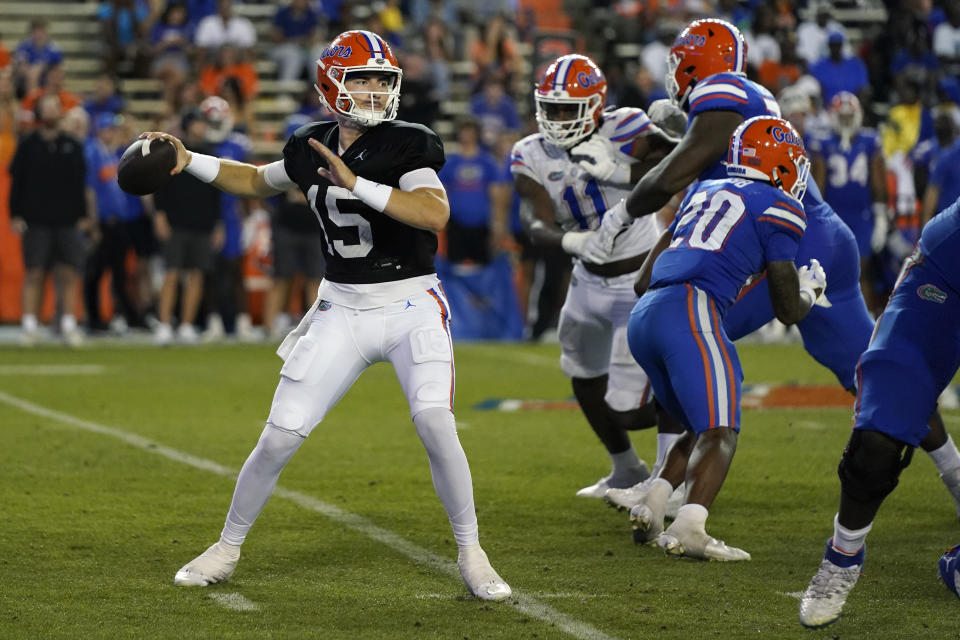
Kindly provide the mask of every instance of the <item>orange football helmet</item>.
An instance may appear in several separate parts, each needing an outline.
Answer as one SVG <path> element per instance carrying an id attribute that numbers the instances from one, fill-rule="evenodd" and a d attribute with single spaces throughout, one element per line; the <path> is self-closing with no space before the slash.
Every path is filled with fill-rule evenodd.
<path id="1" fill-rule="evenodd" d="M 769 182 L 797 200 L 801 200 L 806 189 L 810 166 L 801 137 L 790 123 L 785 120 L 769 116 L 758 116 L 747 120 L 738 127 L 732 135 L 726 164 L 728 175 Z"/>
<path id="2" fill-rule="evenodd" d="M 363 126 L 374 126 L 385 121 L 393 120 L 397 114 L 402 73 L 396 58 L 388 44 L 377 35 L 368 31 L 354 30 L 341 33 L 323 50 L 317 62 L 317 83 L 315 87 L 328 108 L 333 112 L 351 119 Z M 348 91 L 345 85 L 350 75 L 358 72 L 386 74 L 392 77 L 391 85 L 388 91 Z M 384 97 L 383 108 L 374 109 L 376 96 Z M 367 96 L 362 105 L 358 103 L 359 95 Z"/>
<path id="3" fill-rule="evenodd" d="M 841 91 L 832 98 L 829 108 L 829 115 L 832 127 L 840 136 L 850 139 L 860 129 L 862 122 L 862 109 L 859 99 L 852 93 L 845 91 Z"/>
<path id="4" fill-rule="evenodd" d="M 728 72 L 745 73 L 747 45 L 742 35 L 736 27 L 726 21 L 718 19 L 701 19 L 693 22 L 680 32 L 668 54 L 665 87 L 670 98 L 679 106 L 685 107 L 687 98 L 697 82 L 717 73 Z"/>
<path id="5" fill-rule="evenodd" d="M 569 54 L 560 57 L 549 66 L 535 89 L 536 117 L 540 132 L 546 140 L 565 149 L 571 148 L 594 132 L 600 122 L 607 95 L 607 84 L 604 74 L 590 58 L 577 54 Z"/>

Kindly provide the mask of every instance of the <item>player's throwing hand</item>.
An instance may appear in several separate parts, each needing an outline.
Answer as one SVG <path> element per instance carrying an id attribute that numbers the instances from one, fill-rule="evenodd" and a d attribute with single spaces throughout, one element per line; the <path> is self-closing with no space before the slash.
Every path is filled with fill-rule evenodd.
<path id="1" fill-rule="evenodd" d="M 149 141 L 158 138 L 166 140 L 173 144 L 177 153 L 177 162 L 173 169 L 171 169 L 170 174 L 175 175 L 181 172 L 191 161 L 192 155 L 178 138 L 170 134 L 162 132 L 144 132 L 138 137 Z"/>
<path id="2" fill-rule="evenodd" d="M 352 191 L 356 185 L 357 177 L 345 164 L 338 155 L 334 154 L 331 150 L 314 138 L 309 138 L 309 145 L 322 156 L 327 163 L 328 169 L 320 168 L 316 171 L 320 176 L 330 181 L 336 186 L 345 188 Z"/>

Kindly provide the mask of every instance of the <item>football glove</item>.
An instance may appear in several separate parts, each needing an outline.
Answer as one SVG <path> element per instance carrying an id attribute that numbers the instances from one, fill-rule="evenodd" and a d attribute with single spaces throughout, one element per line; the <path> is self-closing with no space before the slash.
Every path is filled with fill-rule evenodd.
<path id="1" fill-rule="evenodd" d="M 802 266 L 798 271 L 798 277 L 801 294 L 806 293 L 813 304 L 818 304 L 823 296 L 827 286 L 826 275 L 818 260 L 811 259 L 810 264 Z M 824 303 L 820 306 L 832 306 L 824 298 Z"/>
<path id="2" fill-rule="evenodd" d="M 660 99 L 651 103 L 647 110 L 647 114 L 650 119 L 665 135 L 669 139 L 674 142 L 678 142 L 683 136 L 686 130 L 687 124 L 687 115 L 669 99 Z"/>
<path id="3" fill-rule="evenodd" d="M 627 184 L 630 179 L 630 165 L 617 160 L 613 143 L 608 139 L 598 135 L 594 135 L 587 140 L 573 147 L 570 152 L 571 158 L 588 173 L 598 180 L 620 184 Z"/>
<path id="4" fill-rule="evenodd" d="M 587 262 L 595 264 L 602 264 L 608 261 L 608 257 L 606 253 L 602 251 L 599 240 L 599 236 L 597 230 L 590 230 L 586 231 L 575 231 L 567 232 L 562 236 L 561 241 L 562 248 L 569 254 L 576 256 Z"/>
<path id="5" fill-rule="evenodd" d="M 871 249 L 874 254 L 879 253 L 885 248 L 890 227 L 890 218 L 887 205 L 883 203 L 876 202 L 873 204 L 874 224 L 871 240 Z"/>
<path id="6" fill-rule="evenodd" d="M 619 203 L 605 212 L 601 225 L 598 231 L 598 237 L 600 248 L 606 255 L 608 261 L 610 255 L 612 255 L 617 238 L 632 225 L 634 218 L 626 211 L 625 200 L 621 200 Z"/>

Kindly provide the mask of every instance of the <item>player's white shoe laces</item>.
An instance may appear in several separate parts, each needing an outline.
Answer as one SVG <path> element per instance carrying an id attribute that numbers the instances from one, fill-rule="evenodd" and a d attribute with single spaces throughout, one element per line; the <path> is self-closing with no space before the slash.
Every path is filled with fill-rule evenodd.
<path id="1" fill-rule="evenodd" d="M 812 579 L 802 597 L 799 609 L 799 618 L 802 625 L 809 628 L 817 628 L 829 625 L 839 618 L 847 597 L 859 578 L 862 566 L 858 564 L 847 567 L 841 567 L 824 558 L 818 571 Z"/>
<path id="2" fill-rule="evenodd" d="M 577 497 L 604 499 L 608 490 L 616 488 L 629 488 L 641 483 L 650 477 L 650 472 L 645 462 L 641 460 L 640 466 L 628 473 L 621 476 L 616 475 L 612 473 L 606 477 L 602 478 L 592 485 L 582 488 L 575 493 Z"/>
<path id="3" fill-rule="evenodd" d="M 667 555 L 689 557 L 707 560 L 727 562 L 738 561 L 746 561 L 751 559 L 751 554 L 741 549 L 729 546 L 724 542 L 711 537 L 702 527 L 694 528 L 685 526 L 679 522 L 675 522 L 657 537 L 656 543 Z"/>
<path id="4" fill-rule="evenodd" d="M 458 558 L 458 568 L 469 591 L 476 597 L 484 600 L 499 601 L 509 597 L 513 594 L 510 586 L 502 579 L 492 567 L 485 553 L 478 543 L 460 548 Z"/>
<path id="5" fill-rule="evenodd" d="M 200 555 L 177 572 L 174 579 L 174 584 L 180 586 L 204 586 L 225 581 L 231 577 L 240 556 L 240 547 L 223 543 L 218 541 Z"/>
<path id="6" fill-rule="evenodd" d="M 960 467 L 959 467 L 940 475 L 940 477 L 952 495 L 956 503 L 957 513 L 958 518 L 960 518 Z"/>

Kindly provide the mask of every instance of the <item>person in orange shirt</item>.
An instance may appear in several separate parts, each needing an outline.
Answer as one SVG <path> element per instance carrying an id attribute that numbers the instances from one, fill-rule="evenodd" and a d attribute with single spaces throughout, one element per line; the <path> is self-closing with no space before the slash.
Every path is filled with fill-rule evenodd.
<path id="1" fill-rule="evenodd" d="M 258 76 L 252 63 L 240 59 L 237 49 L 231 45 L 224 45 L 219 50 L 215 64 L 208 64 L 202 69 L 199 80 L 201 90 L 208 95 L 219 95 L 226 77 L 236 77 L 239 81 L 244 98 L 250 101 L 258 92 Z"/>
<path id="2" fill-rule="evenodd" d="M 56 94 L 60 99 L 62 112 L 66 112 L 77 106 L 82 106 L 82 99 L 77 95 L 65 89 L 65 73 L 62 65 L 55 65 L 47 69 L 40 87 L 29 92 L 23 99 L 21 103 L 21 119 L 25 128 L 34 128 L 36 120 L 35 107 L 40 97 L 47 94 Z"/>

